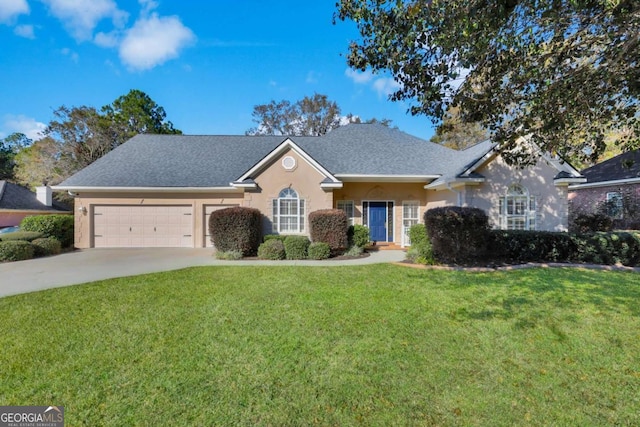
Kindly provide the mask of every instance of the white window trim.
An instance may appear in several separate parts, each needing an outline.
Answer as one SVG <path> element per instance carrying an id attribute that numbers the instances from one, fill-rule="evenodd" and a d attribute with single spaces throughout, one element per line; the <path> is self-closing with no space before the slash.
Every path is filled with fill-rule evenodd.
<path id="1" fill-rule="evenodd" d="M 615 219 L 623 219 L 624 205 L 622 193 L 619 191 L 612 191 L 606 193 L 606 200 L 607 204 L 615 200 L 615 207 L 617 211 L 616 215 L 612 215 L 611 212 L 607 211 L 608 216 Z"/>
<path id="2" fill-rule="evenodd" d="M 514 184 L 508 187 L 506 195 L 499 199 L 499 205 L 500 229 L 509 230 L 537 230 L 537 213 L 538 207 L 537 198 L 531 195 L 528 189 L 524 186 L 520 184 Z M 519 214 L 508 214 L 509 201 L 513 200 L 514 204 L 518 199 L 525 204 L 525 209 L 523 213 Z M 512 226 L 516 220 L 524 222 L 523 228 L 517 228 Z M 521 189 L 524 194 L 520 195 L 513 194 L 516 188 Z"/>
<path id="3" fill-rule="evenodd" d="M 280 197 L 273 199 L 272 206 L 272 229 L 278 233 L 289 234 L 304 234 L 306 229 L 306 207 L 305 200 L 300 198 L 298 193 L 293 188 L 286 188 L 281 190 L 279 194 Z M 287 214 L 282 214 L 281 211 L 283 201 L 294 202 L 297 209 L 297 215 Z M 295 218 L 295 230 L 281 230 L 281 220 L 284 218 Z M 284 191 L 290 191 L 295 193 L 296 197 L 281 197 Z"/>
<path id="4" fill-rule="evenodd" d="M 355 204 L 353 200 L 338 200 L 336 203 L 336 208 L 342 210 L 346 213 L 348 221 L 348 225 L 350 225 L 350 226 L 355 224 Z M 350 209 L 350 213 L 346 207 L 349 206 Z"/>
<path id="5" fill-rule="evenodd" d="M 407 200 L 402 202 L 402 237 L 401 246 L 403 247 L 410 246 L 411 244 L 410 238 L 408 233 L 411 226 L 415 225 L 420 223 L 420 202 L 417 200 Z M 416 207 L 416 217 L 408 217 L 407 215 L 409 206 Z M 405 226 L 405 221 L 415 221 L 415 223 L 410 226 Z"/>

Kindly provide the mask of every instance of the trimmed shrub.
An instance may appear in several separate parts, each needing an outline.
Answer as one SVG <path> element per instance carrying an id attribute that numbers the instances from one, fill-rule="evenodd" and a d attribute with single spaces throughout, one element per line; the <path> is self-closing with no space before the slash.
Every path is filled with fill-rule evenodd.
<path id="1" fill-rule="evenodd" d="M 262 259 L 271 260 L 280 260 L 285 259 L 285 247 L 283 242 L 279 239 L 265 239 L 265 242 L 260 245 L 258 249 L 258 257 Z"/>
<path id="2" fill-rule="evenodd" d="M 415 224 L 409 228 L 409 236 L 411 243 L 411 247 L 407 250 L 406 257 L 408 260 L 417 264 L 427 264 L 431 265 L 435 263 L 432 246 L 429 240 L 425 224 Z"/>
<path id="3" fill-rule="evenodd" d="M 324 242 L 314 242 L 309 245 L 308 250 L 308 258 L 315 260 L 321 260 L 328 259 L 330 256 L 331 250 L 328 244 Z"/>
<path id="4" fill-rule="evenodd" d="M 209 230 L 214 245 L 217 250 L 223 252 L 234 251 L 238 251 L 244 256 L 248 256 L 256 254 L 259 245 L 261 241 L 261 223 L 262 215 L 258 209 L 243 207 L 231 207 L 212 212 L 209 219 Z"/>
<path id="5" fill-rule="evenodd" d="M 603 264 L 610 265 L 619 263 L 628 266 L 636 266 L 640 265 L 640 233 L 628 232 L 612 232 L 608 233 L 580 234 L 571 236 L 576 248 L 572 255 L 570 260 L 576 262 Z"/>
<path id="6" fill-rule="evenodd" d="M 347 250 L 343 253 L 344 256 L 348 256 L 355 257 L 359 256 L 364 252 L 363 248 L 359 246 L 353 245 Z"/>
<path id="7" fill-rule="evenodd" d="M 0 262 L 13 261 L 27 260 L 33 258 L 34 254 L 34 248 L 29 242 L 21 240 L 16 240 L 12 241 L 0 241 Z"/>
<path id="8" fill-rule="evenodd" d="M 601 212 L 588 213 L 580 212 L 570 217 L 569 224 L 569 230 L 574 233 L 608 232 L 612 230 L 613 226 L 613 221 L 611 217 Z"/>
<path id="9" fill-rule="evenodd" d="M 348 242 L 350 247 L 356 246 L 362 248 L 366 247 L 370 242 L 370 231 L 368 227 L 361 225 L 356 224 L 348 227 Z"/>
<path id="10" fill-rule="evenodd" d="M 243 255 L 241 251 L 233 250 L 229 251 L 216 251 L 215 254 L 216 258 L 220 260 L 239 260 L 243 258 Z"/>
<path id="11" fill-rule="evenodd" d="M 485 252 L 489 227 L 488 218 L 485 212 L 479 208 L 447 206 L 431 209 L 425 212 L 424 219 L 429 239 L 432 245 L 434 256 L 438 261 L 456 263 L 462 263 L 482 258 Z"/>
<path id="12" fill-rule="evenodd" d="M 336 209 L 317 210 L 309 214 L 309 220 L 311 240 L 314 242 L 324 242 L 328 244 L 331 250 L 332 254 L 338 254 L 345 250 L 348 246 L 348 221 L 346 213 L 342 210 Z"/>
<path id="13" fill-rule="evenodd" d="M 43 233 L 39 232 L 29 231 L 15 231 L 17 232 L 9 233 L 5 234 L 0 237 L 0 240 L 5 241 L 24 241 L 29 242 L 43 237 Z"/>
<path id="14" fill-rule="evenodd" d="M 20 228 L 25 231 L 40 232 L 43 237 L 52 237 L 58 240 L 64 248 L 71 247 L 74 241 L 74 215 L 36 215 L 26 217 L 21 221 Z"/>
<path id="15" fill-rule="evenodd" d="M 39 238 L 32 241 L 31 243 L 34 249 L 34 257 L 56 255 L 60 253 L 62 248 L 60 242 L 54 238 L 50 237 L 48 238 Z"/>
<path id="16" fill-rule="evenodd" d="M 285 238 L 286 240 L 287 235 L 280 235 L 274 234 L 264 235 L 263 241 L 266 242 L 270 240 L 278 240 L 284 243 Z"/>
<path id="17" fill-rule="evenodd" d="M 293 260 L 307 259 L 307 251 L 310 244 L 308 237 L 295 235 L 290 235 L 285 238 L 284 243 L 284 247 L 286 255 L 286 259 Z"/>
<path id="18" fill-rule="evenodd" d="M 519 262 L 567 262 L 576 250 L 576 245 L 570 234 L 562 232 L 532 231 L 517 230 L 490 230 L 488 239 L 489 243 L 488 260 L 496 261 Z"/>

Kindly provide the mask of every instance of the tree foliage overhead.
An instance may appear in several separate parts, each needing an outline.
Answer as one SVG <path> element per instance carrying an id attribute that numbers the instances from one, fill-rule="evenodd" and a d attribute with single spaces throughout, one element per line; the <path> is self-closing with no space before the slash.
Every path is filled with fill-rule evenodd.
<path id="1" fill-rule="evenodd" d="M 335 101 L 330 101 L 326 95 L 316 93 L 311 97 L 306 96 L 302 99 L 294 103 L 284 100 L 277 102 L 272 100 L 269 104 L 255 105 L 252 113 L 253 119 L 257 126 L 248 130 L 246 135 L 279 135 L 302 136 L 322 136 L 331 130 L 348 123 L 363 123 L 360 118 L 351 114 L 341 116 L 341 110 Z M 365 123 L 379 123 L 389 127 L 391 120 L 385 119 L 379 120 L 374 118 Z"/>
<path id="2" fill-rule="evenodd" d="M 59 183 L 74 173 L 92 163 L 138 133 L 179 134 L 180 130 L 174 128 L 172 123 L 165 120 L 166 114 L 163 108 L 159 106 L 146 94 L 138 90 L 131 90 L 128 94 L 118 98 L 111 104 L 105 106 L 98 110 L 90 106 L 70 107 L 62 106 L 53 112 L 54 117 L 44 131 L 44 138 L 19 151 L 15 156 L 16 169 L 14 174 L 19 182 L 32 188 L 46 183 L 52 185 Z"/>
<path id="3" fill-rule="evenodd" d="M 450 106 L 459 106 L 462 119 L 467 122 L 479 122 L 489 130 L 507 153 L 515 149 L 518 138 L 528 133 L 541 148 L 569 157 L 596 158 L 605 148 L 605 135 L 615 130 L 624 136 L 616 142 L 625 149 L 638 148 L 640 136 L 639 109 L 640 79 L 640 1 L 634 0 L 338 0 L 336 18 L 355 21 L 361 34 L 360 40 L 350 43 L 348 65 L 359 70 L 370 68 L 375 72 L 390 72 L 402 86 L 390 99 L 409 101 L 411 114 L 426 114 L 438 122 Z"/>
<path id="4" fill-rule="evenodd" d="M 16 162 L 15 157 L 19 151 L 29 146 L 33 142 L 26 135 L 16 132 L 0 140 L 0 180 L 14 180 Z"/>

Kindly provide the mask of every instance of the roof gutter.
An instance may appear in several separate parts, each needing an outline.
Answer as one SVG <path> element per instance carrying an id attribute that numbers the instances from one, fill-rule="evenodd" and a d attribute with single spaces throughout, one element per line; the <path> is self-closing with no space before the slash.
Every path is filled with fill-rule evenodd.
<path id="1" fill-rule="evenodd" d="M 607 181 L 593 182 L 589 183 L 589 182 L 579 184 L 569 185 L 569 190 L 581 189 L 586 188 L 593 188 L 620 185 L 635 184 L 640 183 L 640 177 L 636 178 L 631 178 L 615 180 Z"/>
<path id="2" fill-rule="evenodd" d="M 106 193 L 110 192 L 133 193 L 141 192 L 148 193 L 215 193 L 226 192 L 231 193 L 238 192 L 242 192 L 242 189 L 231 187 L 108 187 L 86 186 L 54 186 L 50 188 L 54 191 L 66 191 L 74 193 L 89 192 Z"/>

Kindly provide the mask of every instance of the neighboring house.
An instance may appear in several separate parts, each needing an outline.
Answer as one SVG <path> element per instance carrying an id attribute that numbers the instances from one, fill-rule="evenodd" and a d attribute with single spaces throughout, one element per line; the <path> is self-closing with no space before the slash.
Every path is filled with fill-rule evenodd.
<path id="1" fill-rule="evenodd" d="M 601 212 L 606 213 L 614 219 L 614 228 L 640 228 L 640 149 L 624 153 L 605 161 L 583 170 L 582 173 L 587 180 L 587 183 L 574 184 L 569 187 L 569 194 L 571 214 Z"/>
<path id="2" fill-rule="evenodd" d="M 53 200 L 52 195 L 52 191 L 50 187 L 38 187 L 36 194 L 24 187 L 7 181 L 0 181 L 0 227 L 17 226 L 24 217 L 32 215 L 51 214 L 70 213 L 70 210 L 63 205 Z"/>
<path id="3" fill-rule="evenodd" d="M 75 246 L 80 247 L 173 246 L 202 247 L 211 245 L 207 226 L 209 214 L 215 210 L 231 206 L 257 207 L 264 215 L 264 233 L 309 234 L 308 214 L 319 209 L 336 208 L 345 210 L 352 224 L 363 224 L 369 227 L 372 241 L 408 245 L 407 229 L 421 221 L 426 209 L 448 205 L 473 206 L 485 209 L 495 227 L 519 229 L 567 230 L 567 188 L 570 183 L 583 181 L 579 173 L 565 162 L 543 157 L 534 167 L 522 170 L 508 166 L 494 150 L 494 144 L 488 141 L 462 151 L 456 151 L 378 124 L 349 124 L 320 137 L 138 135 L 54 188 L 59 191 L 68 191 L 75 196 L 76 230 Z"/>

